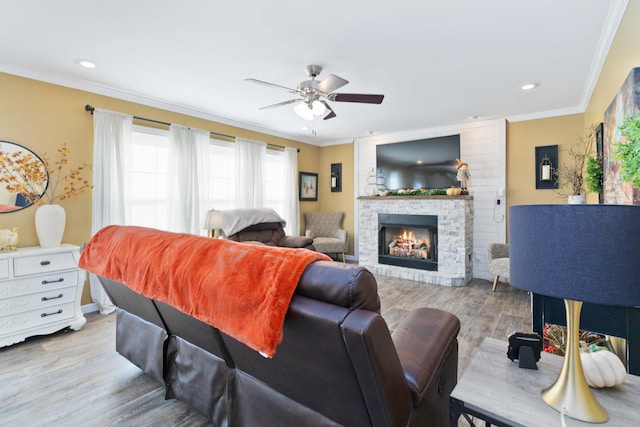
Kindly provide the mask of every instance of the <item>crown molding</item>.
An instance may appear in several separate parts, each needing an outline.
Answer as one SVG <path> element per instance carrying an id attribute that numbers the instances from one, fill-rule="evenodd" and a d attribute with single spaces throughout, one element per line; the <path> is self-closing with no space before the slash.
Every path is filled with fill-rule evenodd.
<path id="1" fill-rule="evenodd" d="M 224 117 L 211 114 L 182 105 L 128 91 L 114 88 L 110 86 L 93 83 L 65 76 L 46 74 L 23 69 L 5 64 L 0 64 L 0 72 L 52 84 L 97 94 L 173 112 L 219 123 L 286 139 L 318 146 L 319 142 L 312 139 L 273 130 L 249 123 L 241 122 Z M 99 104 L 94 106 L 100 108 Z"/>
<path id="2" fill-rule="evenodd" d="M 628 4 L 628 0 L 611 0 L 611 4 L 599 42 L 596 47 L 596 51 L 587 78 L 580 104 L 583 113 L 587 108 L 598 81 L 600 74 L 605 63 L 610 49 L 620 24 L 624 16 Z"/>
<path id="3" fill-rule="evenodd" d="M 569 115 L 574 114 L 580 114 L 584 113 L 585 109 L 579 106 L 573 107 L 562 109 L 544 111 L 519 115 L 507 116 L 507 122 L 515 122 L 548 118 L 559 116 Z"/>

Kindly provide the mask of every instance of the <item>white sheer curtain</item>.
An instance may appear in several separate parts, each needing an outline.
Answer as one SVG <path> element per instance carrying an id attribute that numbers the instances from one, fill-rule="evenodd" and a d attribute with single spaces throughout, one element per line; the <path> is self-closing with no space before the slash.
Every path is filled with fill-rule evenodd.
<path id="1" fill-rule="evenodd" d="M 235 146 L 236 156 L 235 202 L 236 208 L 250 208 L 263 207 L 263 195 L 264 167 L 266 152 L 266 143 L 240 138 L 236 138 Z"/>
<path id="2" fill-rule="evenodd" d="M 209 132 L 202 130 L 185 127 L 180 125 L 171 124 L 169 135 L 169 151 L 168 180 L 167 184 L 169 207 L 169 230 L 175 232 L 199 234 L 201 221 L 207 208 L 202 202 L 209 196 L 209 182 L 210 178 L 209 167 Z"/>
<path id="3" fill-rule="evenodd" d="M 291 148 L 285 148 L 284 153 L 284 186 L 284 202 L 285 210 L 282 216 L 287 220 L 287 224 L 285 228 L 286 235 L 296 236 L 300 235 L 300 217 L 298 195 L 298 166 L 297 149 Z"/>
<path id="4" fill-rule="evenodd" d="M 94 138 L 93 161 L 92 221 L 92 235 L 107 225 L 125 225 L 124 191 L 125 187 L 124 179 L 125 175 L 124 167 L 125 151 L 130 147 L 132 134 L 132 116 L 104 110 L 96 109 L 93 116 Z M 90 274 L 90 288 L 92 300 L 98 305 L 101 314 L 107 314 L 113 312 L 116 308 L 105 292 L 97 277 Z"/>

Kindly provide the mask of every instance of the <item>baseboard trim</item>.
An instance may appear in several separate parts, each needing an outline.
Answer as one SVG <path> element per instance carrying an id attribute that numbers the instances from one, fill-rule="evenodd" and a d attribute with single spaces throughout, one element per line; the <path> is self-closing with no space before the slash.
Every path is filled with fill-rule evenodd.
<path id="1" fill-rule="evenodd" d="M 97 304 L 96 303 L 92 303 L 90 304 L 82 305 L 81 308 L 83 314 L 86 314 L 94 312 L 99 312 L 99 308 Z"/>

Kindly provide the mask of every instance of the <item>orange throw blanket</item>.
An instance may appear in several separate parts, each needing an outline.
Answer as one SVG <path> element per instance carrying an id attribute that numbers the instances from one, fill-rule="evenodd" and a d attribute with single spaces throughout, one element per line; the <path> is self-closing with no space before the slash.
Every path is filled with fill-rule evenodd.
<path id="1" fill-rule="evenodd" d="M 123 283 L 138 293 L 173 306 L 190 315 L 217 328 L 266 356 L 272 357 L 278 344 L 282 341 L 284 318 L 301 275 L 310 263 L 320 260 L 331 260 L 327 255 L 307 250 L 243 244 L 226 240 L 208 238 L 187 234 L 180 234 L 133 226 L 108 226 L 96 233 L 84 248 L 78 264 L 81 268 L 100 276 Z"/>

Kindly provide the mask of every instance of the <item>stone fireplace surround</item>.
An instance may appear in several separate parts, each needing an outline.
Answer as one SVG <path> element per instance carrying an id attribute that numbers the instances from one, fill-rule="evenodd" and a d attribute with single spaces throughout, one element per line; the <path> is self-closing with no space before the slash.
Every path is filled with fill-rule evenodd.
<path id="1" fill-rule="evenodd" d="M 377 196 L 365 197 L 358 197 L 359 218 L 358 229 L 358 248 L 359 264 L 378 274 L 447 286 L 464 286 L 473 276 L 472 252 L 473 244 L 473 196 L 395 196 L 383 197 Z M 438 215 L 438 271 L 430 271 L 382 264 L 378 263 L 378 213 L 394 214 L 431 215 Z"/>

